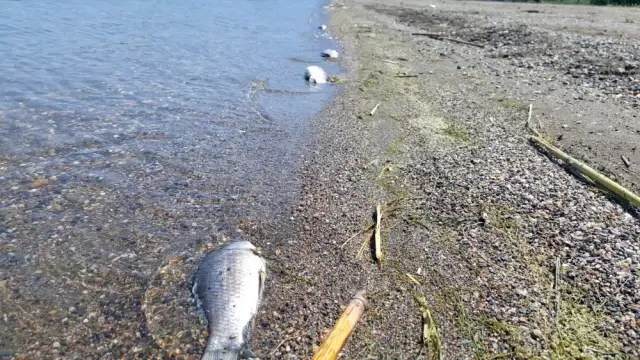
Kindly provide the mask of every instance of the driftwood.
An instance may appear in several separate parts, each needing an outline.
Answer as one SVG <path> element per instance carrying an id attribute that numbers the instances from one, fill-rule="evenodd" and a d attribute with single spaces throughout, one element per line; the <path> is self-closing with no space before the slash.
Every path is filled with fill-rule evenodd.
<path id="1" fill-rule="evenodd" d="M 381 238 L 380 231 L 381 227 L 382 211 L 382 207 L 379 203 L 376 208 L 376 224 L 374 237 L 375 253 L 376 260 L 380 266 L 383 257 L 381 245 Z"/>
<path id="2" fill-rule="evenodd" d="M 417 36 L 424 36 L 443 41 L 444 40 L 458 43 L 476 47 L 482 48 L 486 45 L 461 40 L 444 36 L 440 34 L 436 33 L 412 33 L 412 35 Z"/>
<path id="3" fill-rule="evenodd" d="M 548 153 L 561 160 L 570 168 L 577 171 L 582 175 L 585 176 L 601 187 L 616 195 L 633 206 L 640 207 L 640 197 L 607 177 L 596 170 L 576 159 L 570 156 L 541 138 L 536 136 L 531 136 L 530 140 L 547 151 Z"/>
<path id="4" fill-rule="evenodd" d="M 362 315 L 367 304 L 365 297 L 365 291 L 359 291 L 352 299 L 349 304 L 335 324 L 333 328 L 314 356 L 312 360 L 335 360 L 343 348 Z"/>

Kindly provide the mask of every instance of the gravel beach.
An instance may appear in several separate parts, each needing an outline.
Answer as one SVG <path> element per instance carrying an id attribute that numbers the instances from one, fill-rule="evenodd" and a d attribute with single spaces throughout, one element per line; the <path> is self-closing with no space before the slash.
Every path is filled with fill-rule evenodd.
<path id="1" fill-rule="evenodd" d="M 526 123 L 532 103 L 532 120 L 556 145 L 637 191 L 640 133 L 637 63 L 640 58 L 637 26 L 640 13 L 634 9 L 477 2 L 442 2 L 353 0 L 332 4 L 330 31 L 344 42 L 342 95 L 315 122 L 316 141 L 305 156 L 301 199 L 291 212 L 288 225 L 258 225 L 254 237 L 269 240 L 265 247 L 273 268 L 270 288 L 254 342 L 264 358 L 308 359 L 350 298 L 359 288 L 369 291 L 370 306 L 343 353 L 346 359 L 506 358 L 637 358 L 640 354 L 640 304 L 638 271 L 640 227 L 637 212 L 580 180 L 529 144 Z M 374 260 L 369 242 L 376 204 L 383 205 L 382 235 L 384 259 L 380 268 Z M 440 338 L 432 336 L 422 345 L 422 314 L 426 307 L 436 322 Z M 413 35 L 417 32 L 436 33 L 483 47 Z M 625 167 L 621 155 L 632 164 Z"/>
<path id="2" fill-rule="evenodd" d="M 34 200 L 4 204 L 2 233 L 18 231 L 35 237 L 30 249 L 8 244 L 0 264 L 8 268 L 0 282 L 0 349 L 19 359 L 199 358 L 206 335 L 189 296 L 191 276 L 202 254 L 237 234 L 259 246 L 268 262 L 267 288 L 253 339 L 253 352 L 262 359 L 309 359 L 357 290 L 367 290 L 369 306 L 345 348 L 341 359 L 631 359 L 640 357 L 640 213 L 577 178 L 528 142 L 527 117 L 532 103 L 532 121 L 547 138 L 572 155 L 601 170 L 635 191 L 640 191 L 640 97 L 640 12 L 636 9 L 454 1 L 345 0 L 330 4 L 328 31 L 342 41 L 340 95 L 313 120 L 313 141 L 301 146 L 296 202 L 269 217 L 253 214 L 236 222 L 238 233 L 214 227 L 204 209 L 185 214 L 137 202 L 135 197 L 88 186 L 65 196 L 35 197 L 44 190 L 53 191 L 62 178 L 15 184 L 15 191 L 30 189 Z M 45 206 L 57 212 L 71 206 L 109 215 L 113 223 L 97 223 L 91 217 L 75 219 L 53 226 L 49 218 L 33 219 L 28 211 Z M 371 242 L 375 207 L 382 205 L 382 263 L 375 262 Z M 166 230 L 149 237 L 142 227 L 123 233 L 117 225 L 133 218 Z M 423 341 L 423 313 L 430 312 L 437 331 Z M 52 254 L 72 251 L 74 262 L 58 264 Z M 436 32 L 464 43 L 411 34 Z M 173 248 L 169 239 L 182 236 L 186 240 L 181 248 Z M 115 215 L 108 208 L 124 202 L 131 205 Z M 87 239 L 71 248 L 64 244 L 70 237 Z M 57 294 L 43 302 L 39 295 L 44 292 Z M 29 263 L 28 272 L 14 266 Z"/>

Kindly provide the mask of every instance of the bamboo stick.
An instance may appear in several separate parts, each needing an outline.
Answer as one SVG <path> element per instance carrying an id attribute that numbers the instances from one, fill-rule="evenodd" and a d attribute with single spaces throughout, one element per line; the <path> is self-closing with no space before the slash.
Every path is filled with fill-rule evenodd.
<path id="1" fill-rule="evenodd" d="M 578 171 L 592 180 L 597 184 L 609 191 L 613 193 L 633 206 L 640 207 L 640 197 L 602 174 L 596 170 L 592 168 L 572 157 L 562 151 L 539 137 L 535 136 L 531 136 L 530 139 L 535 143 L 543 148 L 556 157 L 564 162 L 570 167 Z"/>
<path id="2" fill-rule="evenodd" d="M 377 204 L 376 209 L 376 225 L 374 238 L 375 252 L 376 260 L 380 266 L 383 256 L 381 246 L 381 238 L 380 231 L 381 227 L 382 209 L 381 204 Z"/>
<path id="3" fill-rule="evenodd" d="M 336 360 L 362 315 L 367 304 L 365 297 L 365 291 L 359 291 L 353 298 L 336 323 L 326 339 L 314 356 L 312 360 Z"/>

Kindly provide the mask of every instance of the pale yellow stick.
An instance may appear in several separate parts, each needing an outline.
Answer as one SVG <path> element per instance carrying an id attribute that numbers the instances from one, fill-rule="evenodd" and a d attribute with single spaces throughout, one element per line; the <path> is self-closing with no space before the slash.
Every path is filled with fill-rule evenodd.
<path id="1" fill-rule="evenodd" d="M 365 291 L 359 291 L 353 298 L 336 323 L 326 339 L 314 356 L 312 360 L 335 360 L 339 355 L 362 315 L 365 309 L 366 304 L 365 295 Z"/>

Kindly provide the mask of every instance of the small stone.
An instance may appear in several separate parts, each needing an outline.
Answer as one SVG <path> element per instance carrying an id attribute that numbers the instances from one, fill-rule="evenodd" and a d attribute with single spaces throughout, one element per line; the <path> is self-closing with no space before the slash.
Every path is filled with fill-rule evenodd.
<path id="1" fill-rule="evenodd" d="M 542 339 L 544 335 L 542 331 L 538 329 L 534 329 L 533 331 L 532 329 L 532 336 L 536 339 Z"/>
<path id="2" fill-rule="evenodd" d="M 516 289 L 515 292 L 519 295 L 525 297 L 528 295 L 528 291 L 525 289 Z"/>
<path id="3" fill-rule="evenodd" d="M 55 341 L 52 345 L 53 348 L 60 348 L 61 346 L 61 344 L 60 343 L 56 341 L 56 343 Z"/>
<path id="4" fill-rule="evenodd" d="M 68 310 L 69 313 L 74 313 L 78 310 L 76 308 L 72 306 L 72 308 L 71 306 Z"/>
<path id="5" fill-rule="evenodd" d="M 40 188 L 49 185 L 49 180 L 45 178 L 41 178 L 32 182 L 30 186 L 35 189 L 36 188 Z"/>

